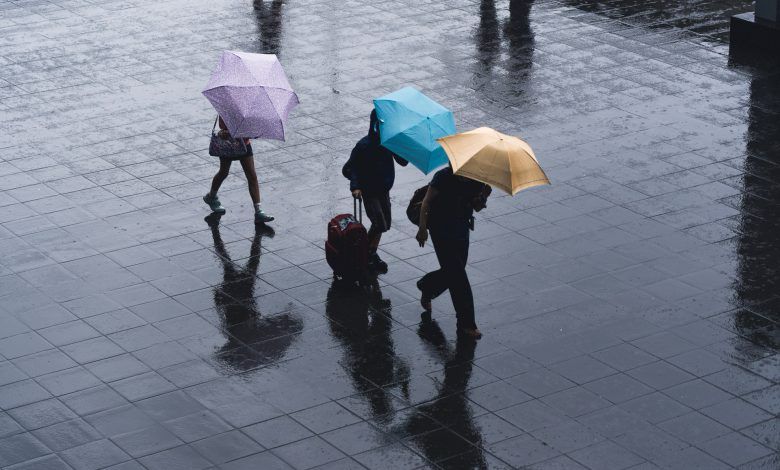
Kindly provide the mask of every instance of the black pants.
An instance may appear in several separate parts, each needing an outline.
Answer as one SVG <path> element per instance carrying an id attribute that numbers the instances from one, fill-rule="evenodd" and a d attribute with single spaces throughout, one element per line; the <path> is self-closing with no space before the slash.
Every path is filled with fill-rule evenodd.
<path id="1" fill-rule="evenodd" d="M 442 294 L 445 290 L 449 289 L 453 304 L 456 312 L 458 328 L 476 328 L 473 295 L 469 280 L 465 269 L 468 257 L 469 241 L 465 240 L 439 237 L 432 233 L 431 238 L 441 269 L 426 274 L 419 282 L 418 286 L 427 294 L 434 298 Z"/>

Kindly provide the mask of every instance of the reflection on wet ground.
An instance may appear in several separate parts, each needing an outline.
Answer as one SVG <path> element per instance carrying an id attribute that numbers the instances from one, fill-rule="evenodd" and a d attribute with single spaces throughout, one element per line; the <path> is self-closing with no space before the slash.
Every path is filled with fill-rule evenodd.
<path id="1" fill-rule="evenodd" d="M 729 1 L 722 0 L 712 1 L 685 0 L 681 1 L 669 1 L 659 0 L 647 2 L 581 0 L 567 0 L 567 4 L 575 6 L 585 11 L 594 13 L 635 26 L 670 31 L 682 29 L 700 35 L 724 41 L 728 40 L 729 28 L 729 20 L 731 16 L 753 10 L 754 2 L 745 0 Z"/>
<path id="2" fill-rule="evenodd" d="M 130 3 L 8 4 L 0 8 L 0 241 L 0 469 L 98 469 L 521 468 L 542 469 L 705 468 L 776 469 L 780 464 L 780 360 L 778 272 L 780 176 L 780 67 L 722 44 L 730 11 L 751 9 L 745 2 L 466 1 L 380 4 L 330 1 L 138 1 Z M 511 197 L 496 194 L 478 220 L 470 251 L 477 319 L 485 336 L 479 343 L 455 338 L 453 309 L 446 297 L 435 302 L 433 316 L 421 315 L 414 282 L 437 263 L 432 250 L 417 247 L 402 209 L 425 178 L 412 168 L 399 169 L 393 196 L 396 218 L 381 247 L 390 271 L 362 288 L 334 282 L 322 252 L 326 221 L 352 204 L 339 167 L 364 130 L 372 98 L 411 83 L 454 110 L 460 130 L 487 125 L 530 141 L 554 185 Z M 242 176 L 230 176 L 220 196 L 229 213 L 208 218 L 200 198 L 216 165 L 205 149 L 214 113 L 198 94 L 222 48 L 279 54 L 301 99 L 287 143 L 253 141 L 264 204 L 279 217 L 272 228 L 254 226 Z"/>

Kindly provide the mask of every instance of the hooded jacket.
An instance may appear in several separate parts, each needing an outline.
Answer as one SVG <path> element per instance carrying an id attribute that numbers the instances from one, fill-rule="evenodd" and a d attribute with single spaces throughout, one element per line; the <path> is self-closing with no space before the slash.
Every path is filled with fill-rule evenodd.
<path id="1" fill-rule="evenodd" d="M 342 174 L 350 180 L 350 190 L 358 189 L 367 195 L 381 194 L 390 190 L 394 183 L 395 173 L 393 159 L 402 166 L 406 166 L 409 162 L 394 154 L 380 144 L 379 124 L 375 109 L 370 116 L 370 127 L 367 135 L 358 141 L 352 151 L 349 159 L 342 168 Z"/>

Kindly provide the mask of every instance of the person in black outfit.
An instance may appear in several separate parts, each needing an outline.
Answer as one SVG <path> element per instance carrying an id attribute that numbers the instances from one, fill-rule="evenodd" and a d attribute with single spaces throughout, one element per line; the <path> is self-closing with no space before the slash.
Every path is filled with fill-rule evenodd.
<path id="1" fill-rule="evenodd" d="M 391 223 L 391 205 L 389 192 L 393 185 L 395 176 L 394 160 L 403 167 L 409 163 L 380 145 L 379 123 L 376 112 L 372 110 L 370 117 L 370 125 L 368 134 L 357 142 L 342 170 L 342 174 L 350 180 L 350 189 L 354 198 L 358 199 L 362 198 L 368 218 L 371 222 L 371 226 L 368 232 L 369 244 L 369 265 L 381 273 L 387 272 L 387 264 L 379 258 L 377 251 L 382 234 L 390 229 Z"/>
<path id="2" fill-rule="evenodd" d="M 474 304 L 472 292 L 466 269 L 469 245 L 469 233 L 473 228 L 473 212 L 484 209 L 492 189 L 488 185 L 468 178 L 454 175 L 451 166 L 437 172 L 432 179 L 421 206 L 419 228 L 416 238 L 421 247 L 426 243 L 429 231 L 439 264 L 440 269 L 427 274 L 416 283 L 421 292 L 421 306 L 429 313 L 431 309 L 431 300 L 449 289 L 457 317 L 457 333 L 476 338 L 482 337 L 475 322 Z"/>

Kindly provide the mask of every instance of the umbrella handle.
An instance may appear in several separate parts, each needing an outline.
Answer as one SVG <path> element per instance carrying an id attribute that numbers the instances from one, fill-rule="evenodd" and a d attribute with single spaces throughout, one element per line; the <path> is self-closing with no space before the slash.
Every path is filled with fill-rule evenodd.
<path id="1" fill-rule="evenodd" d="M 249 153 L 248 152 L 248 148 L 247 146 L 244 138 L 239 138 L 242 144 L 244 151 L 245 154 Z M 214 130 L 215 131 L 219 118 L 219 114 L 215 119 L 214 124 L 212 128 L 211 135 L 214 136 L 215 134 Z M 236 139 L 231 136 L 231 138 Z"/>

